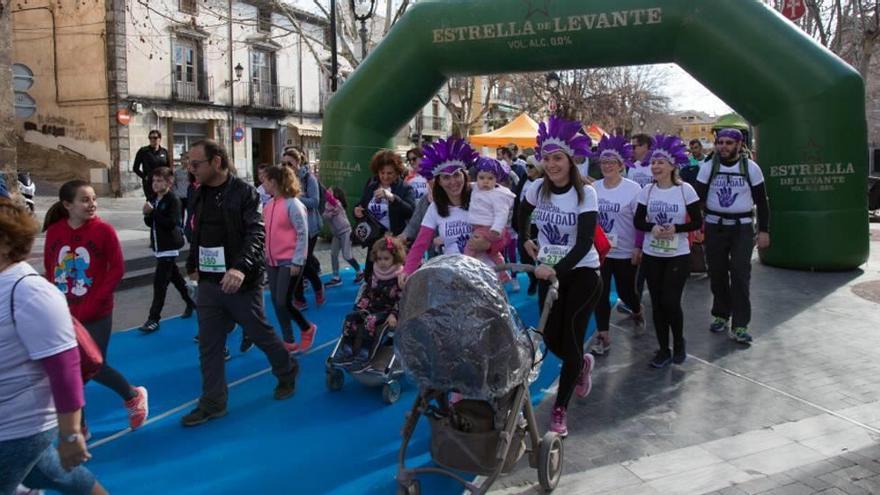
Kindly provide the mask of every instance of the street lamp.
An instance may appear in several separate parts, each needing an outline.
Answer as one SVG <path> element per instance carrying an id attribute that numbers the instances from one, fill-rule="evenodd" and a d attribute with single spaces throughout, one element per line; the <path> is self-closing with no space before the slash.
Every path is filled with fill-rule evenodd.
<path id="1" fill-rule="evenodd" d="M 559 98 L 560 76 L 555 72 L 550 72 L 545 75 L 546 84 L 551 94 L 549 101 L 549 109 L 551 115 L 557 115 L 559 108 Z"/>
<path id="2" fill-rule="evenodd" d="M 376 0 L 349 0 L 351 9 L 355 19 L 361 23 L 359 31 L 362 45 L 362 61 L 367 57 L 367 34 L 366 21 L 370 19 L 374 14 Z"/>

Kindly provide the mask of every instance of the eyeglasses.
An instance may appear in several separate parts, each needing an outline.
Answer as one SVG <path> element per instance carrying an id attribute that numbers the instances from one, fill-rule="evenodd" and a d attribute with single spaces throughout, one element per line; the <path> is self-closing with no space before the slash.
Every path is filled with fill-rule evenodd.
<path id="1" fill-rule="evenodd" d="M 200 164 L 204 163 L 208 163 L 211 161 L 206 159 L 204 160 L 189 159 L 189 164 L 194 167 L 198 167 Z"/>
<path id="2" fill-rule="evenodd" d="M 151 135 L 148 137 L 150 140 L 159 139 L 160 139 L 160 137 L 156 135 Z"/>
<path id="3" fill-rule="evenodd" d="M 735 145 L 738 143 L 734 140 L 717 140 L 716 139 L 715 144 L 722 145 L 728 145 L 730 146 Z"/>

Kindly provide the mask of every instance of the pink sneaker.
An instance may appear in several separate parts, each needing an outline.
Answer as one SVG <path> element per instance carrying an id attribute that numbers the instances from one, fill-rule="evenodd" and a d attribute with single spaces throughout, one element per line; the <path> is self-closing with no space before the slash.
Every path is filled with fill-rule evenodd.
<path id="1" fill-rule="evenodd" d="M 298 347 L 298 351 L 303 353 L 309 350 L 312 345 L 316 333 L 317 327 L 315 324 L 311 324 L 311 325 L 307 331 L 302 331 L 300 337 L 301 339 Z"/>
<path id="2" fill-rule="evenodd" d="M 316 304 L 319 306 L 325 304 L 326 300 L 325 294 L 323 289 L 316 291 L 315 294 Z"/>
<path id="3" fill-rule="evenodd" d="M 592 381 L 591 376 L 594 365 L 594 358 L 591 353 L 588 352 L 584 354 L 584 365 L 577 379 L 575 391 L 576 395 L 581 398 L 584 398 L 588 396 L 592 387 Z"/>
<path id="4" fill-rule="evenodd" d="M 283 342 L 283 344 L 288 353 L 292 354 L 295 353 L 299 352 L 299 344 L 295 342 L 292 343 L 288 342 Z"/>
<path id="5" fill-rule="evenodd" d="M 148 402 L 148 396 L 147 389 L 142 386 L 133 388 L 138 395 L 124 403 L 129 415 L 129 424 L 131 429 L 135 430 L 142 426 L 148 417 L 149 413 Z"/>
<path id="6" fill-rule="evenodd" d="M 554 432 L 563 437 L 567 436 L 568 434 L 566 422 L 566 415 L 567 411 L 565 407 L 555 405 L 551 413 L 550 431 Z"/>

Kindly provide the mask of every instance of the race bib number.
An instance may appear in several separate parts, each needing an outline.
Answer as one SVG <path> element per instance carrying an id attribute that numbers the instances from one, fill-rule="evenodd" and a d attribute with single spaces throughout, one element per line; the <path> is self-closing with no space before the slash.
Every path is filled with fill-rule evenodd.
<path id="1" fill-rule="evenodd" d="M 537 259 L 542 264 L 550 266 L 554 266 L 566 256 L 570 252 L 571 247 L 567 246 L 549 245 L 540 247 Z"/>
<path id="2" fill-rule="evenodd" d="M 205 247 L 199 246 L 199 271 L 209 273 L 225 273 L 226 269 L 224 247 Z"/>
<path id="3" fill-rule="evenodd" d="M 675 254 L 678 248 L 679 238 L 677 235 L 669 239 L 661 239 L 653 237 L 652 238 L 648 246 L 648 251 L 660 255 L 666 255 Z"/>
<path id="4" fill-rule="evenodd" d="M 613 248 L 617 248 L 618 246 L 618 235 L 609 233 L 606 232 L 605 235 L 612 249 Z"/>

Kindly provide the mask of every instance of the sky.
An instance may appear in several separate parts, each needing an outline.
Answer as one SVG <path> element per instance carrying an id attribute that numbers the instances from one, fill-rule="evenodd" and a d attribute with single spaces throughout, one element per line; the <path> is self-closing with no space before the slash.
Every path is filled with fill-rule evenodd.
<path id="1" fill-rule="evenodd" d="M 671 99 L 670 104 L 673 110 L 695 110 L 718 116 L 732 112 L 733 110 L 704 86 L 676 64 L 663 64 L 662 69 L 667 71 L 671 82 L 665 92 Z"/>

